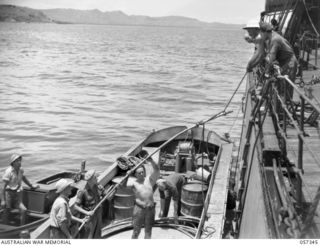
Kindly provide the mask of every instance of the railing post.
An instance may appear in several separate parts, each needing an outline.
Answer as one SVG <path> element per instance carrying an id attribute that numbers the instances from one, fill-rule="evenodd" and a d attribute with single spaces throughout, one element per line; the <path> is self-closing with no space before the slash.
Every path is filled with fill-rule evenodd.
<path id="1" fill-rule="evenodd" d="M 299 150 L 298 163 L 298 167 L 303 173 L 303 141 L 300 134 L 299 135 Z M 305 100 L 304 98 L 300 96 L 301 103 L 300 116 L 300 128 L 301 134 L 304 134 L 304 114 L 305 104 Z"/>
<path id="2" fill-rule="evenodd" d="M 298 153 L 298 168 L 301 173 L 302 175 L 303 173 L 303 141 L 301 135 L 302 134 L 304 134 L 304 115 L 305 101 L 303 97 L 301 95 L 300 98 L 301 102 L 300 117 L 300 132 L 298 135 L 299 140 Z M 299 175 L 298 182 L 298 188 L 297 193 L 299 206 L 300 205 L 302 204 L 302 181 Z"/>
<path id="3" fill-rule="evenodd" d="M 287 135 L 286 128 L 287 128 L 286 126 L 286 122 L 287 116 L 284 108 L 282 108 L 283 116 L 283 130 L 285 135 Z M 286 80 L 283 80 L 284 86 L 284 100 L 286 107 L 287 105 L 287 92 L 288 84 Z"/>
<path id="4" fill-rule="evenodd" d="M 317 37 L 316 41 L 315 56 L 315 67 L 317 67 L 318 55 L 318 49 L 319 37 Z"/>

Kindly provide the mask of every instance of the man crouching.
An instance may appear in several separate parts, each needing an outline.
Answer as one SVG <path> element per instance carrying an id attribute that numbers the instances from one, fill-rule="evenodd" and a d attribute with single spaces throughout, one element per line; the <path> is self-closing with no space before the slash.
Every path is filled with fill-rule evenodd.
<path id="1" fill-rule="evenodd" d="M 155 217 L 155 205 L 153 196 L 154 192 L 154 188 L 157 180 L 159 176 L 160 172 L 159 166 L 149 157 L 146 161 L 152 165 L 153 171 L 150 175 L 146 175 L 145 167 L 142 165 L 136 169 L 134 175 L 136 179 L 129 179 L 127 183 L 127 187 L 131 187 L 135 195 L 135 203 L 133 211 L 133 215 L 132 219 L 133 229 L 132 239 L 137 239 L 141 231 L 142 226 L 145 225 L 145 239 L 150 239 L 152 232 L 152 227 L 154 223 Z M 148 156 L 148 153 L 144 153 L 143 156 Z"/>

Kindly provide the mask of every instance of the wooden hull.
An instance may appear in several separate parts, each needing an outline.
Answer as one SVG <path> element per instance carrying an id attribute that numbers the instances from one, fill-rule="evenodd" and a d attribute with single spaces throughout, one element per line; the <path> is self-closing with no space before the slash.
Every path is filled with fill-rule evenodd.
<path id="1" fill-rule="evenodd" d="M 239 226 L 239 237 L 244 239 L 249 238 L 262 239 L 271 238 L 269 227 L 267 221 L 267 215 L 266 211 L 267 209 L 264 197 L 264 192 L 262 184 L 262 174 L 259 167 L 260 167 L 261 163 L 258 157 L 259 153 L 261 153 L 261 146 L 259 141 L 257 146 L 254 143 L 258 133 L 257 129 L 255 128 L 250 129 L 251 112 L 255 105 L 251 98 L 248 94 L 246 97 L 242 134 L 240 140 L 240 152 L 239 160 L 244 159 L 244 150 L 247 143 L 249 143 L 250 148 L 246 150 L 248 158 L 246 162 L 247 168 L 244 168 L 244 162 L 241 162 L 240 171 L 241 169 L 244 174 L 238 173 L 238 182 L 240 202 L 243 206 L 241 216 L 241 222 Z M 247 83 L 247 89 L 254 85 L 253 77 L 249 77 Z M 250 138 L 246 137 L 250 135 Z"/>
<path id="2" fill-rule="evenodd" d="M 174 156 L 178 146 L 182 143 L 187 143 L 194 147 L 195 153 L 206 153 L 207 157 L 201 161 L 202 166 L 205 161 L 208 166 L 215 159 L 215 167 L 211 170 L 213 175 L 208 185 L 209 186 L 207 199 L 204 208 L 205 211 L 200 218 L 186 217 L 181 218 L 185 225 L 191 224 L 205 226 L 215 226 L 216 230 L 209 235 L 210 238 L 222 238 L 225 219 L 226 205 L 228 191 L 232 149 L 233 145 L 212 131 L 200 128 L 194 128 L 186 132 L 187 127 L 181 126 L 176 126 L 152 132 L 144 139 L 128 150 L 123 156 L 127 157 L 132 156 L 137 156 L 142 149 L 147 150 L 149 154 L 156 150 L 172 137 L 183 131 L 186 131 L 177 137 L 171 142 L 167 144 L 157 151 L 152 157 L 160 166 L 162 175 L 167 175 L 175 171 L 175 159 L 169 159 Z M 123 210 L 124 217 L 128 210 L 132 204 L 126 202 L 122 207 L 118 205 L 125 196 L 118 195 L 110 202 L 103 203 L 103 216 L 104 226 L 102 229 L 102 238 L 131 238 L 131 236 L 123 236 L 131 233 L 130 230 L 132 229 L 130 216 L 126 218 L 121 217 L 116 218 L 119 214 L 119 208 Z M 117 161 L 99 175 L 98 180 L 99 184 L 105 187 L 108 187 L 121 177 Z M 153 238 L 161 237 L 160 234 L 166 230 L 170 229 L 174 238 L 185 238 L 177 228 L 173 228 L 172 225 L 156 217 L 156 226 L 158 229 L 153 232 Z M 49 222 L 47 221 L 31 234 L 32 238 L 49 238 Z M 155 200 L 157 204 L 156 211 L 159 212 L 159 199 L 157 190 L 155 193 Z M 193 228 L 194 232 L 188 235 L 196 236 L 197 231 Z M 152 171 L 147 165 L 146 167 L 147 174 Z M 74 203 L 74 197 L 70 201 L 71 208 Z M 201 219 L 206 217 L 205 215 L 209 216 L 209 220 Z M 166 225 L 172 228 L 161 229 Z M 200 165 L 200 159 L 199 158 L 196 165 Z M 132 197 L 129 193 L 125 199 Z M 198 237 L 204 236 L 200 231 Z M 114 199 L 117 199 L 116 204 L 116 211 Z M 212 200 L 219 197 L 219 199 Z"/>
<path id="3" fill-rule="evenodd" d="M 21 226 L 15 226 L 1 225 L 0 228 L 0 238 L 5 239 L 12 239 L 16 238 L 17 239 L 21 237 L 20 233 L 23 231 L 28 231 L 30 232 L 34 230 L 38 227 L 48 219 L 48 216 L 44 216 L 46 217 L 37 220 L 31 223 Z"/>
<path id="4" fill-rule="evenodd" d="M 76 172 L 61 172 L 48 177 L 37 182 L 36 182 L 39 188 L 35 190 L 33 190 L 28 187 L 24 187 L 22 194 L 22 198 L 23 202 L 27 209 L 26 224 L 19 226 L 20 220 L 18 210 L 10 211 L 8 218 L 9 223 L 3 223 L 2 219 L 4 210 L 1 213 L 0 218 L 0 238 L 20 238 L 20 234 L 22 231 L 31 232 L 37 228 L 42 224 L 48 219 L 51 206 L 53 202 L 57 196 L 55 187 L 55 183 L 62 178 L 73 178 Z"/>

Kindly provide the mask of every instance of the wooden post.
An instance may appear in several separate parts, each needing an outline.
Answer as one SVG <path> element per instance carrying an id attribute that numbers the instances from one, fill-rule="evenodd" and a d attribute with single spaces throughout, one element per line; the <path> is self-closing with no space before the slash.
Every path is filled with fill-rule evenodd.
<path id="1" fill-rule="evenodd" d="M 316 42 L 315 55 L 315 67 L 317 67 L 318 55 L 318 50 L 319 46 L 318 48 L 319 37 L 317 36 Z"/>
<path id="2" fill-rule="evenodd" d="M 300 135 L 299 136 L 299 146 L 298 167 L 303 173 L 303 141 Z M 301 134 L 305 133 L 304 132 L 304 117 L 305 101 L 303 97 L 301 95 L 300 98 L 301 102 L 300 121 L 300 126 Z"/>
<path id="3" fill-rule="evenodd" d="M 298 136 L 299 140 L 298 153 L 298 168 L 301 173 L 302 175 L 303 173 L 303 141 L 301 135 L 302 134 L 304 133 L 304 115 L 305 101 L 303 97 L 301 95 L 300 97 L 301 102 L 300 121 L 300 130 L 301 130 Z M 302 200 L 302 182 L 299 177 L 298 180 L 298 192 L 297 190 L 298 196 L 298 202 L 301 206 Z"/>
<path id="4" fill-rule="evenodd" d="M 286 131 L 287 127 L 286 126 L 286 122 L 287 116 L 285 111 L 283 107 L 282 109 L 283 117 L 283 130 L 285 135 L 286 135 Z M 284 82 L 284 102 L 287 107 L 287 93 L 288 83 L 285 79 L 283 82 Z"/>

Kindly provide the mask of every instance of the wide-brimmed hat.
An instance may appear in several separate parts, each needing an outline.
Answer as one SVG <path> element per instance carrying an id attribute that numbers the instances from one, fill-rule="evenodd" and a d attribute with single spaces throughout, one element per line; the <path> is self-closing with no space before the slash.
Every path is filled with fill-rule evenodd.
<path id="1" fill-rule="evenodd" d="M 259 23 L 260 29 L 262 32 L 271 32 L 273 30 L 273 26 L 270 24 L 265 22 L 261 22 Z"/>
<path id="2" fill-rule="evenodd" d="M 243 29 L 247 29 L 254 28 L 258 29 L 260 28 L 259 24 L 259 20 L 257 19 L 252 19 L 248 21 L 246 25 Z"/>
<path id="3" fill-rule="evenodd" d="M 11 157 L 10 161 L 10 165 L 18 159 L 21 158 L 22 160 L 22 155 L 18 154 L 13 154 Z"/>
<path id="4" fill-rule="evenodd" d="M 55 186 L 57 190 L 56 189 L 56 193 L 61 193 L 63 191 L 69 186 L 73 183 L 73 181 L 69 179 L 60 179 L 56 184 Z"/>
<path id="5" fill-rule="evenodd" d="M 90 169 L 92 170 L 89 170 L 85 173 L 84 178 L 84 179 L 88 181 L 89 180 L 93 177 L 96 176 L 96 171 L 94 169 Z"/>

